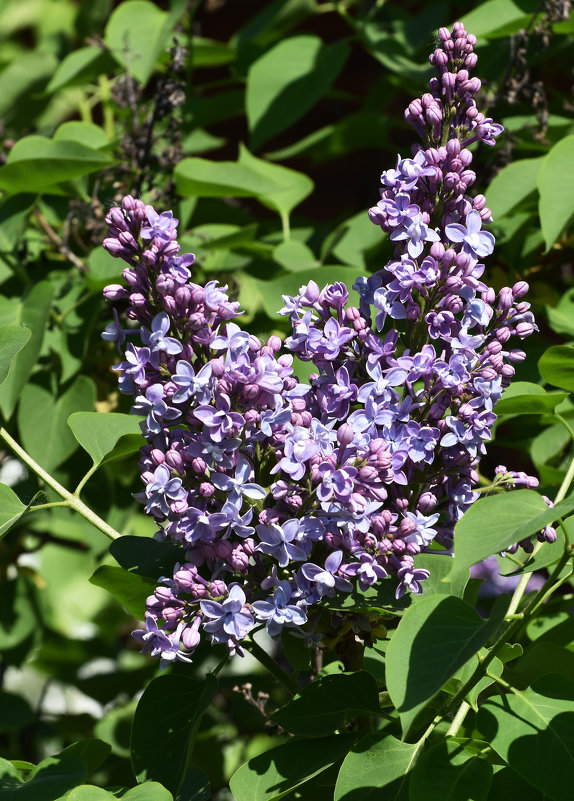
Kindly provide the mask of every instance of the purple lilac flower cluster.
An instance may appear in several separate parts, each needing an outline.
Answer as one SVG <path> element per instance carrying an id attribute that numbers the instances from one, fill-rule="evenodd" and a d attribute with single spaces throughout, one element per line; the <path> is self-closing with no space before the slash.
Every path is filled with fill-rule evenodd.
<path id="1" fill-rule="evenodd" d="M 179 255 L 177 220 L 129 196 L 108 214 L 110 233 L 103 246 L 129 264 L 122 274 L 127 286 L 111 285 L 103 293 L 109 301 L 122 301 L 138 330 L 123 330 L 116 312 L 103 337 L 117 343 L 122 358 L 115 366 L 121 392 L 135 396 L 133 411 L 145 417 L 141 427 L 148 443 L 142 450 L 140 465 L 145 488 L 137 497 L 158 523 L 157 537 L 181 544 L 185 557 L 147 600 L 146 630 L 135 632 L 145 652 L 168 660 L 189 658 L 203 636 L 241 654 L 241 640 L 259 624 L 275 637 L 283 627 L 313 629 L 313 609 L 323 598 L 358 588 L 362 592 L 395 575 L 397 599 L 407 591 L 418 593 L 429 572 L 416 566 L 417 554 L 431 551 L 452 554 L 454 525 L 477 497 L 477 466 L 496 417 L 492 409 L 525 353 L 507 346 L 513 334 L 522 339 L 536 330 L 523 280 L 496 293 L 481 280 L 495 237 L 481 227 L 492 219 L 483 197 L 466 194 L 475 180 L 468 146 L 476 140 L 490 145 L 503 129 L 479 113 L 473 100 L 481 81 L 468 75 L 476 63 L 475 39 L 459 24 L 439 31 L 440 46 L 430 58 L 438 73 L 426 95 L 410 104 L 405 116 L 425 141 L 382 175 L 381 201 L 368 213 L 396 245 L 395 256 L 381 271 L 356 281 L 360 307 L 350 306 L 348 288 L 340 282 L 321 288 L 311 280 L 278 313 L 289 317 L 293 329 L 284 346 L 276 335 L 264 343 L 238 326 L 239 307 L 216 280 L 201 286 L 191 282 L 192 254 Z M 307 385 L 296 381 L 292 367 L 294 357 L 316 365 Z M 503 471 L 497 482 L 520 483 L 523 477 Z M 139 335 L 139 344 L 124 344 L 129 333 Z"/>

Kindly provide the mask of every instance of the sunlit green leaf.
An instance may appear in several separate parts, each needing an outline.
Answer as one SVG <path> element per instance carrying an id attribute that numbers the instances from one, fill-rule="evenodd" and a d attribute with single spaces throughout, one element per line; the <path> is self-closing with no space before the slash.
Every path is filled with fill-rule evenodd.
<path id="1" fill-rule="evenodd" d="M 538 178 L 538 186 L 540 194 L 539 214 L 547 251 L 558 238 L 574 213 L 574 135 L 566 137 L 553 146 L 541 166 Z"/>
<path id="2" fill-rule="evenodd" d="M 486 193 L 487 203 L 492 212 L 492 216 L 495 221 L 509 212 L 523 200 L 533 193 L 537 191 L 537 180 L 539 171 L 544 157 L 529 159 L 522 159 L 510 163 L 499 172 L 489 186 Z"/>
<path id="3" fill-rule="evenodd" d="M 8 375 L 10 367 L 15 357 L 29 340 L 32 332 L 27 328 L 23 326 L 2 326 L 0 329 L 0 384 L 3 383 Z"/>
<path id="4" fill-rule="evenodd" d="M 566 345 L 559 345 L 548 348 L 538 362 L 538 368 L 543 379 L 549 384 L 574 392 L 574 348 Z"/>
<path id="5" fill-rule="evenodd" d="M 410 772 L 414 766 L 421 750 L 418 744 L 403 743 L 385 732 L 380 732 L 367 735 L 361 738 L 344 760 L 338 775 L 334 795 L 334 801 L 376 801 L 383 798 L 387 801 L 399 801 L 406 798 L 406 792 Z"/>
<path id="6" fill-rule="evenodd" d="M 22 390 L 36 362 L 41 347 L 45 329 L 48 320 L 54 288 L 50 281 L 41 281 L 34 286 L 18 310 L 18 318 L 14 321 L 22 324 L 31 330 L 31 336 L 27 343 L 17 355 L 14 360 L 8 376 L 0 388 L 0 408 L 5 419 L 9 419 L 14 411 Z"/>
<path id="7" fill-rule="evenodd" d="M 27 506 L 21 502 L 16 494 L 12 489 L 4 484 L 0 484 L 0 538 L 15 525 L 25 511 Z"/>
<path id="8" fill-rule="evenodd" d="M 90 410 L 94 408 L 96 397 L 96 389 L 94 383 L 86 376 L 78 376 L 67 390 L 57 400 L 44 388 L 35 384 L 29 384 L 23 389 L 18 412 L 18 423 L 23 445 L 32 457 L 43 467 L 48 470 L 53 470 L 65 461 L 77 448 L 77 442 L 67 425 L 68 418 L 75 410 Z"/>
<path id="9" fill-rule="evenodd" d="M 137 619 L 143 620 L 145 616 L 145 602 L 147 597 L 152 594 L 157 584 L 155 580 L 146 578 L 137 574 L 112 565 L 100 565 L 89 579 L 91 583 L 106 590 L 125 607 L 127 611 Z"/>
<path id="10" fill-rule="evenodd" d="M 185 7 L 185 1 L 179 0 L 173 4 L 169 14 L 163 11 L 154 3 L 143 0 L 127 0 L 117 7 L 110 17 L 105 30 L 104 41 L 114 57 L 127 71 L 145 85 L 154 71 L 157 60 L 168 46 L 172 31 Z"/>
<path id="11" fill-rule="evenodd" d="M 137 451 L 143 442 L 141 437 L 140 418 L 134 415 L 114 413 L 83 412 L 77 411 L 66 420 L 75 438 L 91 457 L 94 464 L 101 464 L 108 455 L 112 453 L 121 438 L 130 435 L 135 435 L 136 439 L 128 441 L 126 449 L 120 455 L 126 455 Z"/>
<path id="12" fill-rule="evenodd" d="M 253 149 L 257 149 L 266 141 L 289 127 L 307 112 L 330 87 L 337 77 L 349 54 L 348 44 L 340 41 L 332 45 L 325 45 L 318 36 L 300 35 L 285 39 L 263 54 L 250 68 L 247 80 L 246 107 Z"/>
<path id="13" fill-rule="evenodd" d="M 547 392 L 539 385 L 528 382 L 514 382 L 504 393 L 496 405 L 495 410 L 496 414 L 543 414 L 552 413 L 557 405 L 567 397 L 567 393 Z"/>

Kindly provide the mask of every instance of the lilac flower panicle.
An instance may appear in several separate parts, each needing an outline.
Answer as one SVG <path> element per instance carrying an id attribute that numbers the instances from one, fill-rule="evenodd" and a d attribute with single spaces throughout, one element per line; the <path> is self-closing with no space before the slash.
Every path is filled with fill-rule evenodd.
<path id="1" fill-rule="evenodd" d="M 241 643 L 257 625 L 276 638 L 285 627 L 317 643 L 315 608 L 341 593 L 373 591 L 384 581 L 394 582 L 396 598 L 421 593 L 431 572 L 416 562 L 421 553 L 452 555 L 455 525 L 477 498 L 478 464 L 492 435 L 495 405 L 524 355 L 508 341 L 536 331 L 523 280 L 496 293 L 482 280 L 495 244 L 484 196 L 469 193 L 475 181 L 469 144 L 494 145 L 503 128 L 479 110 L 475 99 L 481 82 L 468 74 L 476 66 L 475 39 L 460 23 L 439 31 L 439 46 L 429 58 L 437 73 L 422 97 L 409 104 L 404 117 L 422 140 L 381 174 L 380 198 L 367 213 L 395 247 L 391 260 L 374 274 L 356 278 L 359 307 L 350 306 L 349 290 L 340 282 L 321 287 L 309 280 L 294 297 L 285 295 L 279 314 L 288 318 L 292 331 L 283 344 L 276 335 L 264 342 L 241 328 L 239 305 L 215 279 L 202 286 L 192 281 L 193 254 L 179 254 L 178 220 L 128 195 L 109 214 L 105 249 L 125 262 L 124 282 L 104 289 L 105 298 L 124 307 L 129 324 L 124 327 L 115 308 L 103 335 L 121 354 L 115 366 L 120 392 L 132 396 L 146 442 L 139 456 L 143 490 L 135 495 L 158 526 L 157 539 L 177 543 L 183 554 L 172 575 L 161 577 L 147 604 L 145 627 L 134 632 L 144 651 L 163 661 L 189 660 L 203 637 L 241 655 Z M 536 479 L 500 466 L 493 480 L 499 490 L 535 485 Z M 298 381 L 293 370 L 294 359 L 314 365 L 307 384 Z M 549 526 L 537 536 L 551 543 L 557 533 Z"/>

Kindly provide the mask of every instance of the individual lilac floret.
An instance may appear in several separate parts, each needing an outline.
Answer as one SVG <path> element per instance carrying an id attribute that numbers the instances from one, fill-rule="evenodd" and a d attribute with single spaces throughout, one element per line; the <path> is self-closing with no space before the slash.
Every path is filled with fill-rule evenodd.
<path id="1" fill-rule="evenodd" d="M 289 603 L 292 593 L 288 581 L 278 581 L 271 601 L 255 601 L 252 605 L 252 609 L 258 620 L 266 621 L 267 632 L 273 637 L 277 637 L 284 626 L 301 626 L 306 622 L 307 618 L 304 608 Z"/>
<path id="2" fill-rule="evenodd" d="M 231 503 L 235 503 L 243 496 L 253 499 L 262 500 L 266 497 L 267 493 L 265 489 L 258 484 L 250 481 L 253 470 L 252 466 L 246 458 L 240 459 L 236 468 L 234 477 L 215 472 L 211 474 L 210 479 L 214 486 L 223 491 L 230 493 L 229 499 Z"/>
<path id="3" fill-rule="evenodd" d="M 206 364 L 196 373 L 192 365 L 185 360 L 181 359 L 177 362 L 176 369 L 176 373 L 172 377 L 172 381 L 178 388 L 172 398 L 174 403 L 183 403 L 192 398 L 199 404 L 207 404 L 212 400 L 213 394 L 212 366 L 210 362 Z"/>
<path id="4" fill-rule="evenodd" d="M 491 254 L 494 249 L 495 240 L 493 235 L 489 232 L 485 231 L 481 231 L 482 223 L 482 219 L 480 213 L 475 210 L 471 210 L 466 217 L 466 227 L 458 223 L 453 223 L 445 226 L 445 233 L 449 240 L 454 243 L 463 243 L 463 251 L 467 253 L 472 257 L 476 259 L 485 257 Z"/>
<path id="5" fill-rule="evenodd" d="M 290 520 L 281 525 L 275 524 L 269 526 L 261 525 L 257 526 L 257 532 L 261 543 L 256 546 L 256 550 L 262 553 L 272 555 L 277 561 L 280 567 L 286 567 L 290 561 L 305 561 L 307 557 L 305 550 L 296 542 L 300 527 L 299 520 Z"/>
<path id="6" fill-rule="evenodd" d="M 168 242 L 172 239 L 177 229 L 178 221 L 170 210 L 159 214 L 150 206 L 146 206 L 146 213 L 149 225 L 143 227 L 140 234 L 143 239 L 150 239 L 157 238 L 163 241 Z"/>
<path id="7" fill-rule="evenodd" d="M 210 620 L 202 625 L 204 629 L 211 636 L 211 642 L 226 643 L 230 640 L 236 643 L 243 639 L 255 624 L 253 617 L 246 606 L 246 597 L 244 591 L 237 583 L 230 586 L 227 598 L 222 603 L 211 600 L 206 600 L 199 602 L 202 614 Z"/>
<path id="8" fill-rule="evenodd" d="M 407 248 L 409 255 L 413 258 L 418 258 L 424 250 L 425 242 L 438 242 L 440 239 L 439 235 L 425 224 L 421 215 L 417 215 L 403 227 L 398 230 L 393 230 L 390 237 L 393 242 L 407 240 Z"/>
<path id="9" fill-rule="evenodd" d="M 187 492 L 183 486 L 180 478 L 171 476 L 171 473 L 167 466 L 163 465 L 158 466 L 153 475 L 153 479 L 146 487 L 145 492 L 134 496 L 146 500 L 146 512 L 153 514 L 155 516 L 167 516 L 170 511 L 170 502 L 180 501 L 186 498 Z"/>
<path id="10" fill-rule="evenodd" d="M 301 569 L 303 576 L 309 581 L 316 584 L 317 588 L 321 595 L 334 596 L 336 590 L 348 592 L 352 590 L 352 584 L 346 579 L 338 575 L 339 569 L 343 560 L 343 551 L 336 551 L 329 555 L 325 561 L 324 568 L 312 563 L 305 564 Z"/>
<path id="11" fill-rule="evenodd" d="M 166 312 L 162 312 L 153 318 L 150 332 L 142 328 L 142 340 L 150 349 L 153 354 L 162 351 L 170 355 L 176 355 L 182 351 L 182 345 L 178 340 L 173 337 L 166 336 L 170 329 L 170 319 Z"/>
<path id="12" fill-rule="evenodd" d="M 144 644 L 141 653 L 161 658 L 162 668 L 176 660 L 190 662 L 192 662 L 188 655 L 181 651 L 180 646 L 181 627 L 177 630 L 169 634 L 157 626 L 157 622 L 151 614 L 146 614 L 145 624 L 147 628 L 133 631 L 132 636 Z"/>

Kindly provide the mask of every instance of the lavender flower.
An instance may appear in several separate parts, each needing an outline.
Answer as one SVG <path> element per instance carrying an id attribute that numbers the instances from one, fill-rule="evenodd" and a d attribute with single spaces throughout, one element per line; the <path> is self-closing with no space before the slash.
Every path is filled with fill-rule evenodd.
<path id="1" fill-rule="evenodd" d="M 313 642 L 323 635 L 311 631 L 320 599 L 393 580 L 396 597 L 421 592 L 430 571 L 415 566 L 418 553 L 433 551 L 452 554 L 454 527 L 477 497 L 477 468 L 496 419 L 493 408 L 524 354 L 507 344 L 511 336 L 528 337 L 536 328 L 522 281 L 497 293 L 482 281 L 486 265 L 478 261 L 492 254 L 495 237 L 482 227 L 492 220 L 483 197 L 468 194 L 475 179 L 468 145 L 477 140 L 492 145 L 502 128 L 477 110 L 475 96 L 481 83 L 468 75 L 476 63 L 475 38 L 456 22 L 451 33 L 442 27 L 431 63 L 438 69 L 425 95 L 409 104 L 405 116 L 423 141 L 382 174 L 380 197 L 368 214 L 394 245 L 394 257 L 375 274 L 355 280 L 360 308 L 350 307 L 348 289 L 339 282 L 321 288 L 311 280 L 293 297 L 285 296 L 280 314 L 288 317 L 293 331 L 283 343 L 274 335 L 264 343 L 239 327 L 239 305 L 216 280 L 201 286 L 192 282 L 193 254 L 179 254 L 176 219 L 128 196 L 107 217 L 110 229 L 103 246 L 128 264 L 123 273 L 128 289 L 114 283 L 103 292 L 108 300 L 128 305 L 126 316 L 140 328 L 122 330 L 116 311 L 103 336 L 123 354 L 115 367 L 121 392 L 134 396 L 133 410 L 146 416 L 141 428 L 146 439 L 139 462 L 145 489 L 135 496 L 158 523 L 157 539 L 169 539 L 183 549 L 172 576 L 162 577 L 147 604 L 146 628 L 134 633 L 145 651 L 163 660 L 188 659 L 203 637 L 241 655 L 241 642 L 259 621 L 275 637 L 285 628 L 299 628 Z M 505 469 L 494 480 L 507 490 L 535 479 Z M 314 370 L 306 385 L 296 381 L 293 361 L 313 362 Z M 556 532 L 546 528 L 538 537 L 551 542 Z M 138 344 L 124 342 L 129 332 Z"/>

